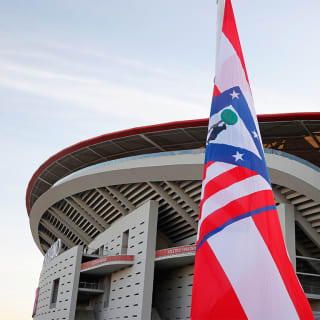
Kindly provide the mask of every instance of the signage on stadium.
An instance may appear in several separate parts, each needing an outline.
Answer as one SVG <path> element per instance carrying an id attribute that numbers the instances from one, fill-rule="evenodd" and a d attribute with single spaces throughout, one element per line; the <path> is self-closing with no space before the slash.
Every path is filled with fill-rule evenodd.
<path id="1" fill-rule="evenodd" d="M 62 246 L 62 242 L 61 239 L 58 239 L 55 243 L 54 242 L 48 250 L 44 257 L 44 259 L 43 266 L 47 265 L 47 264 L 60 254 Z"/>
<path id="2" fill-rule="evenodd" d="M 156 251 L 156 258 L 159 258 L 165 256 L 177 255 L 181 254 L 190 253 L 195 253 L 196 249 L 196 246 L 194 245 L 190 245 L 188 246 L 174 247 L 172 248 L 164 249 Z"/>

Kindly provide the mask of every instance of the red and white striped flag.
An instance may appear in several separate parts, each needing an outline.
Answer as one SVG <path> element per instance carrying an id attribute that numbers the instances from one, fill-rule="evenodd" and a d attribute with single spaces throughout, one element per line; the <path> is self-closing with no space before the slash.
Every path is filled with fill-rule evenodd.
<path id="1" fill-rule="evenodd" d="M 216 75 L 207 140 L 197 245 L 192 298 L 191 319 L 195 320 L 218 319 L 282 320 L 305 319 L 314 319 L 310 306 L 297 278 L 288 256 L 284 242 L 265 161 L 259 130 L 249 83 L 232 8 L 231 0 L 220 1 L 220 21 L 218 28 Z"/>

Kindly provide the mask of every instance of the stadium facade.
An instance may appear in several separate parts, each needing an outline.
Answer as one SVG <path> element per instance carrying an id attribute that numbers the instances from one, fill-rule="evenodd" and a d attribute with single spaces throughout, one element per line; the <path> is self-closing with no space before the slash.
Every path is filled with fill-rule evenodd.
<path id="1" fill-rule="evenodd" d="M 65 149 L 48 159 L 34 174 L 28 186 L 26 200 L 32 234 L 36 244 L 45 257 L 37 291 L 33 315 L 34 319 L 68 319 L 85 320 L 122 319 L 189 319 L 190 310 L 196 237 L 201 190 L 201 184 L 208 119 L 202 119 L 149 126 L 108 134 L 84 141 Z M 258 117 L 266 158 L 282 229 L 290 258 L 314 312 L 320 309 L 320 113 L 264 115 Z"/>

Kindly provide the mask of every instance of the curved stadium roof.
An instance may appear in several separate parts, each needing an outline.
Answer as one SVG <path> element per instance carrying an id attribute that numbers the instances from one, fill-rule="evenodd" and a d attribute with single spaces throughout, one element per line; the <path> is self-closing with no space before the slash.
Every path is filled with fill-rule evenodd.
<path id="1" fill-rule="evenodd" d="M 143 154 L 189 149 L 204 148 L 207 131 L 208 119 L 180 121 L 130 129 L 103 135 L 80 142 L 64 149 L 51 157 L 41 165 L 32 177 L 27 187 L 26 200 L 26 205 L 29 216 L 32 207 L 36 200 L 56 183 L 63 178 L 77 171 L 92 165 L 111 160 Z M 320 167 L 320 113 L 294 113 L 286 114 L 258 115 L 258 119 L 264 147 L 283 151 L 300 157 Z"/>

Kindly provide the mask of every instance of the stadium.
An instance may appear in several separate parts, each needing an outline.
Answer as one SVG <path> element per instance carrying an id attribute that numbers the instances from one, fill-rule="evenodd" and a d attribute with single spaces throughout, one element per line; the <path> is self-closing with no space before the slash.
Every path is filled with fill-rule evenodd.
<path id="1" fill-rule="evenodd" d="M 33 313 L 34 319 L 74 319 L 78 320 L 127 319 L 190 319 L 190 314 L 194 259 L 203 166 L 208 119 L 200 119 L 146 126 L 103 135 L 72 145 L 54 155 L 41 165 L 32 177 L 27 188 L 26 203 L 32 235 L 37 246 L 45 257 L 38 285 Z M 268 168 L 283 233 L 289 256 L 314 312 L 320 310 L 320 113 L 283 114 L 259 115 L 258 119 Z"/>

